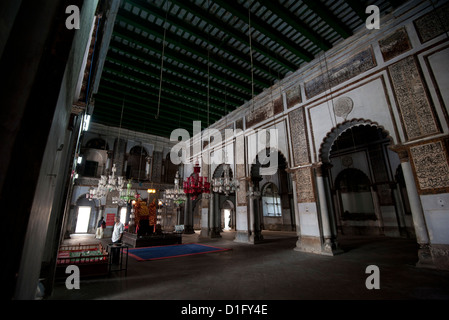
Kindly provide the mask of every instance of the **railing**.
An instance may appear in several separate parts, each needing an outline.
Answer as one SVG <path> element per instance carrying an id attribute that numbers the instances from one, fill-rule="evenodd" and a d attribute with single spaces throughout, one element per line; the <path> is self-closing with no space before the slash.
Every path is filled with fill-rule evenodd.
<path id="1" fill-rule="evenodd" d="M 59 250 L 57 260 L 57 264 L 65 264 L 63 265 L 72 264 L 85 264 L 104 263 L 108 263 L 108 253 L 103 247 L 101 243 L 97 245 L 79 245 L 61 246 Z M 91 251 L 97 251 L 101 254 L 87 255 L 82 254 Z M 79 256 L 71 256 L 71 254 L 79 252 Z"/>

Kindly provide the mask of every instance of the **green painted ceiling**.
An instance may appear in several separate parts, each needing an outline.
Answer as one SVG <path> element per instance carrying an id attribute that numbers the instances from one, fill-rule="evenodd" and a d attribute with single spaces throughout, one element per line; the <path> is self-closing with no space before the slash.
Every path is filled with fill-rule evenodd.
<path id="1" fill-rule="evenodd" d="M 184 128 L 191 132 L 193 121 L 201 121 L 204 128 L 242 105 L 247 101 L 314 58 L 363 27 L 368 16 L 365 12 L 367 6 L 373 4 L 379 7 L 383 15 L 404 1 L 310 0 L 295 1 L 285 0 L 123 0 L 117 16 L 98 91 L 95 97 L 95 106 L 92 122 L 168 137 L 174 129 Z"/>

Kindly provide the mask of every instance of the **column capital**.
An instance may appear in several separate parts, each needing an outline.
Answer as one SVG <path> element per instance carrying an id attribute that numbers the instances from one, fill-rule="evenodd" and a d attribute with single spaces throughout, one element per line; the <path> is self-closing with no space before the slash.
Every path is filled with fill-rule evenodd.
<path id="1" fill-rule="evenodd" d="M 333 167 L 333 165 L 329 163 L 328 163 L 319 162 L 312 165 L 312 168 L 315 168 L 317 176 L 320 177 L 322 177 L 326 175 L 327 170 L 328 170 Z"/>
<path id="2" fill-rule="evenodd" d="M 399 158 L 401 163 L 405 162 L 409 162 L 409 158 L 408 147 L 401 145 L 394 145 L 389 147 L 392 151 L 398 154 Z"/>
<path id="3" fill-rule="evenodd" d="M 260 197 L 261 197 L 261 192 L 259 191 L 254 190 L 251 186 L 247 192 L 247 196 L 252 199 L 256 199 Z"/>
<path id="4" fill-rule="evenodd" d="M 318 177 L 323 177 L 323 166 L 316 166 L 315 168 L 317 176 Z"/>

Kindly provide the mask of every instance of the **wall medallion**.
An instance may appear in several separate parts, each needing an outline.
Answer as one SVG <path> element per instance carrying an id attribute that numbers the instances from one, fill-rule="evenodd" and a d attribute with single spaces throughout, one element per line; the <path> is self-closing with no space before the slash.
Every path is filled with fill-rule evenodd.
<path id="1" fill-rule="evenodd" d="M 352 99 L 348 97 L 341 97 L 335 102 L 334 109 L 335 115 L 338 117 L 344 118 L 346 121 L 347 116 L 352 112 L 354 103 Z"/>
<path id="2" fill-rule="evenodd" d="M 342 165 L 348 168 L 349 167 L 353 164 L 353 160 L 351 156 L 343 156 L 345 157 L 341 158 Z"/>

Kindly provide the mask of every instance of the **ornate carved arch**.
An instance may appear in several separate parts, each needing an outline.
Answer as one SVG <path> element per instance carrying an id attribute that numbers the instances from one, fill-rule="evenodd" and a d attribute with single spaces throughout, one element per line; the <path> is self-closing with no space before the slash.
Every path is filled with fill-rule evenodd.
<path id="1" fill-rule="evenodd" d="M 361 126 L 366 126 L 375 127 L 381 129 L 385 133 L 386 137 L 390 140 L 390 144 L 393 145 L 393 139 L 388 131 L 384 127 L 373 121 L 360 118 L 361 119 L 354 119 L 345 121 L 332 129 L 332 130 L 328 132 L 321 145 L 319 151 L 319 156 L 322 163 L 330 163 L 330 154 L 333 145 L 340 135 L 346 131 L 354 127 Z"/>

